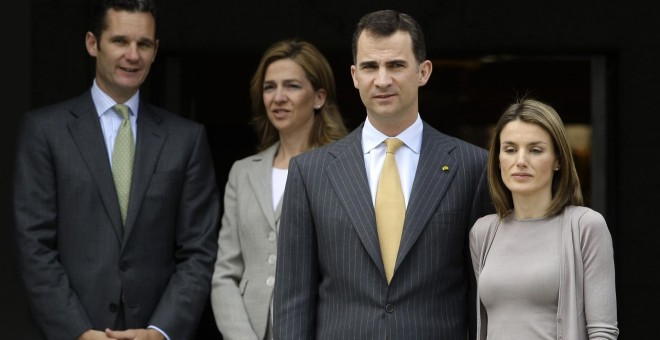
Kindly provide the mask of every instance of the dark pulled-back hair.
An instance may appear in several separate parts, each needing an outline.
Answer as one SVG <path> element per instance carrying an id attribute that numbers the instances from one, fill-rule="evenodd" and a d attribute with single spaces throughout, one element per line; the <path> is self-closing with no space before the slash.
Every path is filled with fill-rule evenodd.
<path id="1" fill-rule="evenodd" d="M 358 40 L 362 32 L 368 32 L 371 36 L 378 37 L 388 37 L 399 31 L 408 33 L 411 36 L 413 53 L 418 64 L 426 60 L 426 46 L 423 32 L 420 25 L 410 15 L 393 10 L 388 10 L 377 11 L 364 15 L 359 21 L 353 34 L 352 43 L 352 50 L 353 62 L 357 63 L 357 46 Z"/>
<path id="2" fill-rule="evenodd" d="M 106 13 L 111 9 L 119 11 L 138 12 L 150 13 L 153 16 L 156 23 L 156 32 L 157 30 L 157 9 L 154 0 L 99 0 L 94 3 L 89 30 L 93 33 L 96 38 L 100 39 L 102 33 L 107 27 Z"/>

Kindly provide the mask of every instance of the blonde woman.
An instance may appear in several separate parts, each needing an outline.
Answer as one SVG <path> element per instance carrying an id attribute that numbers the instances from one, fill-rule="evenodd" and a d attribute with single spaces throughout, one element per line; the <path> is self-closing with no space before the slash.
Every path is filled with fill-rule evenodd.
<path id="1" fill-rule="evenodd" d="M 294 40 L 284 40 L 276 43 L 266 50 L 252 79 L 250 92 L 253 104 L 253 125 L 260 139 L 258 153 L 234 163 L 225 189 L 224 210 L 218 243 L 219 249 L 212 282 L 212 306 L 216 322 L 224 340 L 247 339 L 259 340 L 272 338 L 272 301 L 277 255 L 277 238 L 281 208 L 281 199 L 285 185 L 289 161 L 293 157 L 312 148 L 327 144 L 344 136 L 346 132 L 336 101 L 334 74 L 324 56 L 311 43 Z"/>

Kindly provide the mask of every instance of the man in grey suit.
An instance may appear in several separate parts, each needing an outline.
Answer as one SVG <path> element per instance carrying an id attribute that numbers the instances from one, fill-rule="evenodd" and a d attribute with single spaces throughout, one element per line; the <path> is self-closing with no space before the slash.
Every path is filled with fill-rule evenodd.
<path id="1" fill-rule="evenodd" d="M 354 33 L 352 77 L 367 111 L 366 121 L 345 138 L 327 146 L 300 155 L 291 160 L 284 198 L 281 219 L 275 292 L 274 331 L 276 339 L 467 339 L 474 315 L 471 264 L 467 245 L 469 230 L 477 218 L 493 211 L 487 187 L 485 150 L 439 132 L 421 120 L 418 110 L 418 89 L 427 83 L 433 66 L 426 58 L 423 33 L 415 20 L 408 15 L 391 10 L 369 13 L 360 20 Z M 405 203 L 405 216 L 392 270 L 384 266 L 375 208 L 379 176 L 385 157 L 384 141 L 394 136 L 404 143 L 395 156 Z"/>
<path id="2" fill-rule="evenodd" d="M 219 201 L 211 155 L 203 126 L 151 105 L 140 99 L 139 90 L 155 58 L 158 45 L 156 37 L 156 10 L 152 0 L 103 0 L 94 11 L 91 30 L 85 36 L 86 50 L 96 61 L 96 75 L 91 89 L 78 97 L 26 113 L 23 117 L 18 135 L 14 188 L 14 224 L 18 253 L 18 264 L 29 302 L 31 318 L 26 337 L 32 339 L 191 339 L 209 296 L 212 271 L 217 251 L 217 233 Z M 116 171 L 119 165 L 131 163 L 122 178 Z M 123 151 L 124 161 L 118 161 L 112 150 Z"/>

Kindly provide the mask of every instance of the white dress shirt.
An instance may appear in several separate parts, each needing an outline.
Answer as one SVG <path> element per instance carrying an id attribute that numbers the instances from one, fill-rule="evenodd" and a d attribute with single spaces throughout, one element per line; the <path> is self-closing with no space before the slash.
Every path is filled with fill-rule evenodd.
<path id="1" fill-rule="evenodd" d="M 395 157 L 400 176 L 406 207 L 407 207 L 418 164 L 421 149 L 423 126 L 422 121 L 418 113 L 416 121 L 409 127 L 398 135 L 394 137 L 403 141 L 404 145 L 396 152 Z M 377 130 L 370 122 L 367 117 L 362 132 L 362 146 L 366 170 L 372 197 L 372 202 L 375 206 L 375 200 L 380 174 L 385 160 L 386 148 L 384 141 L 390 137 Z"/>

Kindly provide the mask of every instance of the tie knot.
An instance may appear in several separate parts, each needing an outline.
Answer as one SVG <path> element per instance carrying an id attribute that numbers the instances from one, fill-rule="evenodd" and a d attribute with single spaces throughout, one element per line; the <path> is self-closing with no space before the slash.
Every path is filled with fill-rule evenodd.
<path id="1" fill-rule="evenodd" d="M 386 153 L 390 153 L 394 154 L 403 144 L 403 143 L 404 142 L 397 138 L 389 138 L 385 140 L 385 141 L 387 148 Z"/>
<path id="2" fill-rule="evenodd" d="M 127 105 L 123 104 L 116 104 L 113 108 L 123 119 L 127 119 L 129 115 L 129 108 Z"/>

